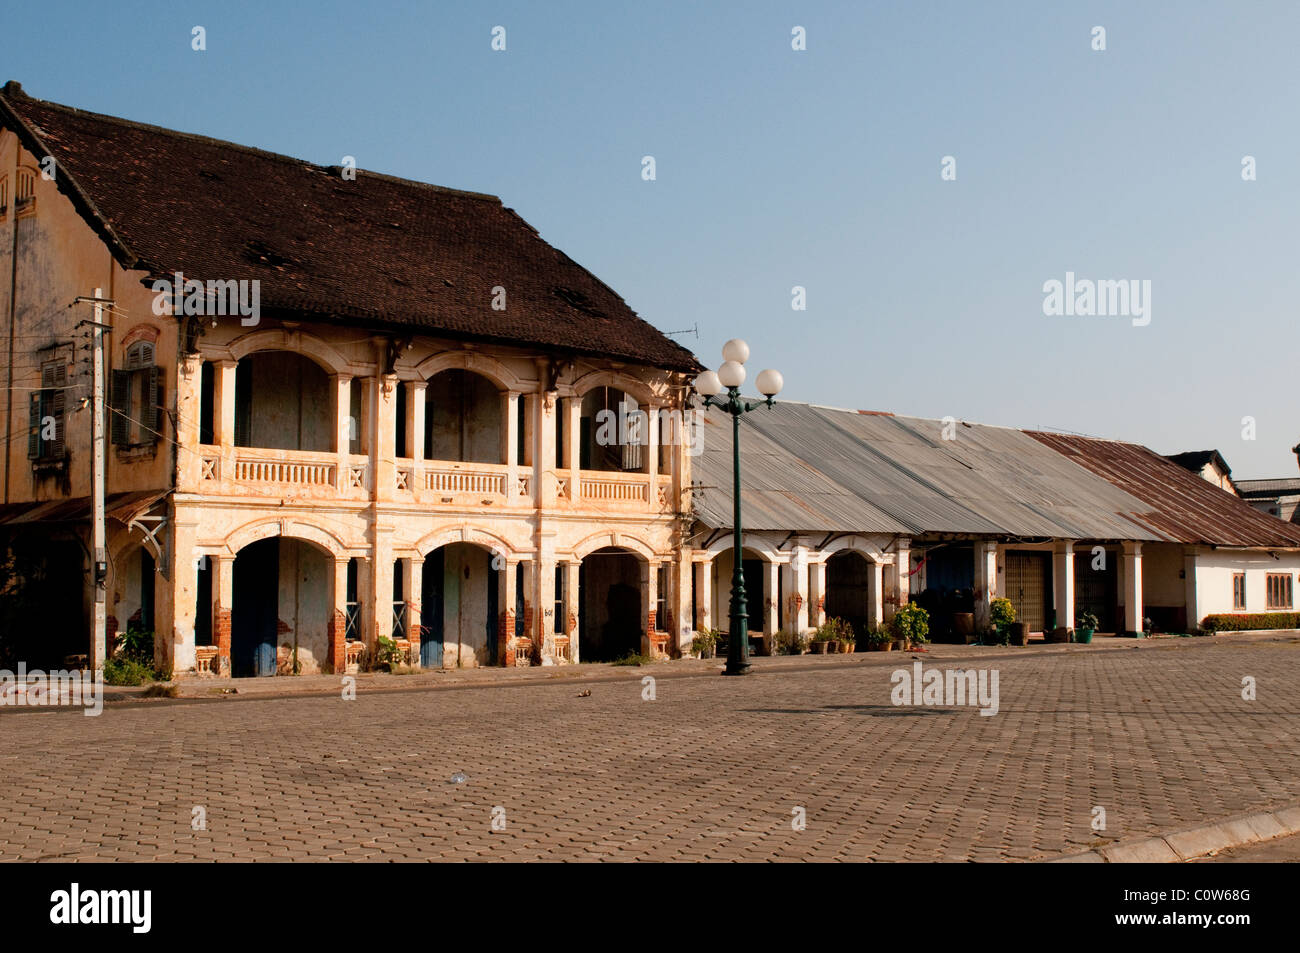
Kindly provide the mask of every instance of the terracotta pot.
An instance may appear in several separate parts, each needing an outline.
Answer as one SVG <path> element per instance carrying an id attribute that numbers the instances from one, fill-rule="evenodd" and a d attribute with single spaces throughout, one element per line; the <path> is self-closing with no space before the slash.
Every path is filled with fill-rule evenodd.
<path id="1" fill-rule="evenodd" d="M 1016 622 L 1010 624 L 1010 640 L 1012 645 L 1023 646 L 1027 645 L 1029 636 L 1029 627 L 1028 623 L 1022 622 Z"/>
<path id="2" fill-rule="evenodd" d="M 830 644 L 828 641 L 816 641 L 812 643 L 815 654 L 827 654 Z"/>

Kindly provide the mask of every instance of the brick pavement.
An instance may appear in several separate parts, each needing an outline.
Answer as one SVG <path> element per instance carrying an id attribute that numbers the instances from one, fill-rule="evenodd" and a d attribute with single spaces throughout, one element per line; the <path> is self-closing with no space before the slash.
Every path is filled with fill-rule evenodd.
<path id="1" fill-rule="evenodd" d="M 637 669 L 585 687 L 547 679 L 518 686 L 366 693 L 351 702 L 328 696 L 173 701 L 111 706 L 97 719 L 66 711 L 0 712 L 0 859 L 99 860 L 327 859 L 802 860 L 1019 860 L 1076 850 L 1300 800 L 1295 738 L 1300 710 L 1300 640 L 1172 640 L 1131 651 L 924 660 L 925 664 L 996 667 L 1000 671 L 1001 712 L 985 718 L 974 708 L 894 708 L 888 673 L 912 657 L 768 668 L 747 679 L 658 678 L 656 701 L 642 701 L 642 676 L 674 673 L 674 664 Z M 1100 837 L 1089 826 L 1094 805 L 1105 807 L 1109 827 Z M 1258 700 L 1241 700 L 1241 676 L 1258 678 Z M 207 830 L 190 829 L 195 805 L 207 811 Z M 806 809 L 807 829 L 792 830 L 792 809 Z M 492 811 L 505 808 L 505 830 L 492 831 Z M 469 776 L 465 784 L 447 783 L 457 769 Z"/>

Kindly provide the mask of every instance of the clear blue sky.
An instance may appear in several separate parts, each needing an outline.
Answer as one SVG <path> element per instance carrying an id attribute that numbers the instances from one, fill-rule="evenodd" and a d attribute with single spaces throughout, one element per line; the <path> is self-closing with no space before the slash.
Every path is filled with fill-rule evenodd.
<path id="1" fill-rule="evenodd" d="M 645 318 L 667 332 L 699 325 L 700 338 L 678 338 L 711 365 L 726 337 L 749 339 L 754 367 L 778 366 L 792 400 L 1132 439 L 1162 452 L 1219 447 L 1239 478 L 1298 475 L 1288 448 L 1300 440 L 1299 226 L 1300 3 L 1091 3 L 567 2 L 45 3 L 6 5 L 4 72 L 38 97 L 334 164 L 350 153 L 363 168 L 499 195 L 552 242 L 614 287 Z M 1069 271 L 1092 278 L 1152 280 L 1152 323 L 1138 329 L 1127 318 L 1044 317 L 1042 284 Z M 942 156 L 957 157 L 957 181 L 940 181 Z M 807 312 L 791 311 L 790 289 L 807 287 Z M 1241 181 L 1242 156 L 1256 156 L 1258 181 Z M 492 52 L 490 29 L 506 26 L 507 52 Z M 807 51 L 791 51 L 792 26 L 807 28 Z M 656 157 L 657 181 L 641 180 L 641 156 Z M 191 50 L 192 26 L 207 28 L 207 51 Z M 1091 50 L 1092 26 L 1106 27 L 1106 52 Z M 1242 440 L 1242 417 L 1257 419 L 1257 440 Z"/>

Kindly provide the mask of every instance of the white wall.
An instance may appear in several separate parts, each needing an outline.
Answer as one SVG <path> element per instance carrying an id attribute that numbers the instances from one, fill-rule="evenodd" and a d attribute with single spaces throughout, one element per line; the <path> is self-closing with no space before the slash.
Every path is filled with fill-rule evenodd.
<path id="1" fill-rule="evenodd" d="M 1300 571 L 1300 553 L 1278 552 L 1276 559 L 1267 552 L 1254 552 L 1217 550 L 1198 554 L 1196 560 L 1198 599 L 1201 618 L 1210 614 L 1227 614 L 1237 612 L 1259 613 L 1284 610 L 1269 610 L 1266 606 L 1266 574 L 1278 572 L 1288 572 L 1293 576 L 1293 590 L 1300 597 L 1300 581 L 1294 578 Z M 1234 609 L 1232 575 L 1238 572 L 1246 572 L 1247 604 L 1245 609 Z"/>

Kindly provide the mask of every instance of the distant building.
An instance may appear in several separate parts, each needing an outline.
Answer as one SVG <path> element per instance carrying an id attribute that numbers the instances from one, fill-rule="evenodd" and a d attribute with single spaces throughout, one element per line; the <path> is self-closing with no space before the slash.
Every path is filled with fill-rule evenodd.
<path id="1" fill-rule="evenodd" d="M 1236 493 L 1237 489 L 1231 477 L 1231 471 L 1222 455 L 1216 450 L 1202 450 L 1168 455 L 1168 459 L 1226 491 Z"/>

